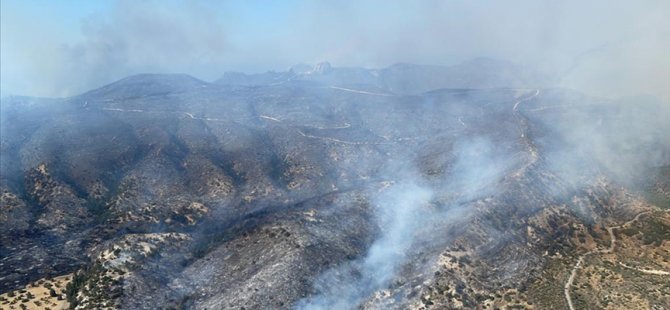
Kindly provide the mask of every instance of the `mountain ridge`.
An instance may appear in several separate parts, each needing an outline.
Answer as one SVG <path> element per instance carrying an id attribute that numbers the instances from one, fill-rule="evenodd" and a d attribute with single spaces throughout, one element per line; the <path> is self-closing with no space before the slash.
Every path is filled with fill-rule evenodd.
<path id="1" fill-rule="evenodd" d="M 323 73 L 307 74 L 311 79 L 255 86 L 210 84 L 184 75 L 138 75 L 77 96 L 56 101 L 24 97 L 0 106 L 2 113 L 0 155 L 1 290 L 3 306 L 28 298 L 20 289 L 33 290 L 60 281 L 52 299 L 65 299 L 72 308 L 113 306 L 119 308 L 299 308 L 344 306 L 370 309 L 506 307 L 553 308 L 568 306 L 563 287 L 580 255 L 610 246 L 608 228 L 627 222 L 641 213 L 649 214 L 621 229 L 616 252 L 583 261 L 589 272 L 577 272 L 576 278 L 613 273 L 629 280 L 623 282 L 591 280 L 598 285 L 568 287 L 574 305 L 603 306 L 603 295 L 630 294 L 631 299 L 616 299 L 617 305 L 628 307 L 639 301 L 662 306 L 669 303 L 667 288 L 654 284 L 663 279 L 618 266 L 664 270 L 670 268 L 662 251 L 670 225 L 667 184 L 670 147 L 663 133 L 668 124 L 656 104 L 629 106 L 559 88 L 490 88 L 488 80 L 466 89 L 433 89 L 453 80 L 449 77 L 424 85 L 434 75 L 406 73 L 421 67 L 395 67 L 403 79 L 349 86 L 351 70 L 321 65 Z M 352 69 L 356 78 L 365 77 L 372 71 Z M 398 92 L 387 90 L 395 83 L 407 85 Z M 642 261 L 632 251 L 647 253 Z"/>

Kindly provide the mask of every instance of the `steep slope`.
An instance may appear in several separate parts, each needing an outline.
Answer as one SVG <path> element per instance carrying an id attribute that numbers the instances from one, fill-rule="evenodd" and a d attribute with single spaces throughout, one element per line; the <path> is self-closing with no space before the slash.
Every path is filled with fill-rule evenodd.
<path id="1" fill-rule="evenodd" d="M 78 96 L 61 100 L 14 98 L 2 101 L 1 212 L 2 229 L 0 291 L 11 293 L 43 278 L 67 275 L 70 283 L 53 294 L 66 298 L 71 307 L 187 308 L 409 308 L 535 307 L 543 309 L 568 307 L 563 288 L 580 256 L 608 248 L 616 227 L 645 212 L 665 223 L 669 215 L 646 199 L 649 185 L 662 194 L 668 173 L 649 174 L 670 161 L 666 125 L 662 120 L 643 127 L 636 124 L 663 119 L 664 111 L 639 107 L 634 114 L 623 105 L 560 89 L 496 88 L 496 79 L 528 78 L 505 66 L 492 78 L 477 84 L 484 72 L 471 76 L 464 73 L 479 65 L 469 64 L 468 69 L 398 66 L 380 70 L 342 69 L 325 66 L 291 70 L 302 81 L 276 84 L 274 77 L 208 84 L 183 75 L 137 75 Z M 628 223 L 625 244 L 648 252 L 647 268 L 668 271 L 667 225 L 654 224 L 655 230 Z M 630 264 L 631 251 L 613 250 L 604 258 L 592 254 L 582 259 L 589 267 L 613 269 L 619 263 Z M 663 307 L 670 303 L 661 287 L 659 294 L 631 290 L 632 298 Z M 572 295 L 578 305 L 603 305 L 603 300 L 585 298 L 582 286 Z M 17 306 L 27 295 L 18 291 L 0 303 Z M 591 286 L 604 296 L 606 291 L 626 289 L 622 287 Z M 635 236 L 652 243 L 636 246 Z M 461 89 L 433 89 L 453 86 L 458 79 Z M 345 79 L 356 83 L 337 87 Z"/>

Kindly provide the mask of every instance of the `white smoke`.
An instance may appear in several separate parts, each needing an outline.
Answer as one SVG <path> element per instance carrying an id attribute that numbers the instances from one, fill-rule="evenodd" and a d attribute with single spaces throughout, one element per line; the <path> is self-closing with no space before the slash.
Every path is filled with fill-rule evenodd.
<path id="1" fill-rule="evenodd" d="M 448 241 L 450 236 L 445 235 L 435 238 L 435 232 L 464 223 L 469 219 L 473 212 L 468 208 L 470 201 L 495 193 L 497 183 L 511 166 L 512 161 L 503 154 L 497 153 L 488 139 L 480 137 L 457 143 L 453 151 L 456 156 L 448 179 L 430 183 L 414 170 L 406 167 L 413 160 L 394 160 L 393 163 L 404 163 L 404 168 L 392 163 L 384 178 L 398 181 L 380 191 L 371 191 L 369 195 L 376 212 L 375 222 L 379 229 L 379 236 L 372 244 L 365 256 L 353 261 L 347 262 L 324 273 L 315 282 L 316 295 L 300 301 L 295 305 L 299 309 L 352 309 L 371 296 L 374 292 L 388 287 L 397 276 L 400 268 L 409 261 L 411 254 L 426 246 Z M 449 201 L 444 205 L 438 201 L 437 193 L 449 196 Z"/>

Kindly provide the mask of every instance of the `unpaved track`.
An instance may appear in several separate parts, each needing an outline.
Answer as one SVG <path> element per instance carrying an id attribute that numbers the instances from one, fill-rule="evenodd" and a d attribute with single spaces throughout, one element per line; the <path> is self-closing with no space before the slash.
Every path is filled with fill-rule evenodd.
<path id="1" fill-rule="evenodd" d="M 360 94 L 372 95 L 376 96 L 395 97 L 396 95 L 384 93 L 369 92 L 365 91 L 347 88 L 335 86 L 330 86 L 327 88 L 334 89 L 349 92 Z"/>
<path id="2" fill-rule="evenodd" d="M 463 127 L 465 128 L 468 126 L 463 122 L 462 117 L 461 118 L 459 115 L 458 120 Z"/>
<path id="3" fill-rule="evenodd" d="M 586 257 L 592 254 L 608 254 L 614 252 L 617 239 L 614 233 L 614 229 L 619 229 L 635 222 L 643 215 L 651 213 L 651 211 L 645 211 L 639 213 L 632 219 L 620 225 L 608 227 L 606 229 L 610 236 L 611 240 L 609 248 L 602 250 L 592 250 L 580 256 L 577 261 L 572 270 L 569 278 L 564 287 L 564 294 L 570 310 L 574 310 L 575 309 L 573 305 L 570 293 L 570 289 L 572 286 L 578 271 Z M 670 275 L 670 272 L 660 270 L 644 269 L 628 266 L 620 262 L 618 263 L 626 268 L 628 268 L 649 274 L 662 275 Z"/>
<path id="4" fill-rule="evenodd" d="M 342 140 L 334 138 L 327 137 L 323 137 L 311 135 L 305 133 L 301 130 L 300 129 L 296 129 L 299 134 L 304 137 L 338 143 L 352 145 L 385 145 L 396 144 L 396 142 L 364 142 L 350 141 Z"/>
<path id="5" fill-rule="evenodd" d="M 293 128 L 302 136 L 308 138 L 315 139 L 343 144 L 352 145 L 376 145 L 391 144 L 395 144 L 395 142 L 362 142 L 341 140 L 336 138 L 316 136 L 308 134 L 297 128 Z M 282 120 L 278 119 L 278 118 L 265 115 L 260 115 L 259 118 L 269 120 L 275 122 L 282 123 Z M 341 127 L 334 127 L 338 129 L 347 128 L 351 125 L 345 122 L 345 126 Z M 332 129 L 324 127 L 323 129 Z M 310 127 L 315 127 L 313 126 L 307 126 Z"/>
<path id="6" fill-rule="evenodd" d="M 580 267 L 586 255 L 588 255 L 592 253 L 593 252 L 588 252 L 578 258 L 577 262 L 573 268 L 571 272 L 570 276 L 564 287 L 564 293 L 570 310 L 574 310 L 575 309 L 572 303 L 572 300 L 570 294 L 570 289 L 574 281 L 574 279 L 577 273 L 578 268 Z"/>
<path id="7" fill-rule="evenodd" d="M 526 98 L 521 99 L 516 102 L 513 107 L 513 111 L 517 112 L 518 111 L 518 107 L 520 103 L 527 101 L 536 97 L 540 94 L 540 90 L 538 89 L 536 89 L 534 94 Z"/>
<path id="8" fill-rule="evenodd" d="M 666 276 L 670 275 L 670 272 L 662 270 L 650 269 L 645 269 L 637 267 L 629 266 L 623 263 L 619 262 L 619 266 L 620 265 L 625 268 L 629 269 L 648 274 L 659 275 L 664 275 Z"/>
<path id="9" fill-rule="evenodd" d="M 301 125 L 304 127 L 308 127 L 320 130 L 331 130 L 346 129 L 351 127 L 351 124 L 344 121 L 342 125 L 327 126 L 309 125 Z"/>
<path id="10" fill-rule="evenodd" d="M 520 136 L 523 143 L 527 152 L 530 156 L 530 160 L 529 160 L 519 169 L 511 176 L 517 178 L 524 174 L 527 169 L 536 163 L 539 158 L 537 147 L 536 147 L 529 134 L 530 128 L 529 121 L 518 109 L 520 104 L 528 101 L 535 98 L 540 95 L 540 90 L 536 89 L 532 95 L 522 98 L 518 99 L 513 106 L 512 110 L 514 115 L 518 120 L 520 124 L 521 128 L 521 132 Z"/>
<path id="11" fill-rule="evenodd" d="M 181 111 L 150 111 L 135 109 L 105 108 L 101 110 L 109 111 L 135 113 L 165 113 L 182 114 L 194 120 L 199 120 L 221 122 L 237 122 L 239 121 L 232 120 L 213 118 L 196 117 L 193 113 Z M 349 141 L 333 138 L 316 136 L 304 133 L 301 129 L 294 128 L 301 136 L 308 138 L 350 145 L 383 145 L 394 144 L 398 142 L 365 142 Z M 311 127 L 318 129 L 343 129 L 352 126 L 348 123 L 343 124 L 345 125 L 329 127 L 306 126 Z M 275 117 L 264 115 L 259 115 L 258 118 L 267 120 L 279 123 L 283 123 L 283 121 Z M 406 138 L 397 140 L 400 141 L 409 140 Z"/>
<path id="12" fill-rule="evenodd" d="M 157 114 L 161 113 L 168 114 L 179 114 L 184 115 L 190 118 L 195 120 L 199 120 L 219 122 L 239 122 L 238 120 L 222 119 L 216 118 L 212 118 L 198 117 L 193 114 L 194 113 L 182 111 L 153 111 L 137 109 L 130 109 L 110 108 L 106 107 L 101 109 L 105 111 L 123 112 L 136 113 L 153 113 Z"/>

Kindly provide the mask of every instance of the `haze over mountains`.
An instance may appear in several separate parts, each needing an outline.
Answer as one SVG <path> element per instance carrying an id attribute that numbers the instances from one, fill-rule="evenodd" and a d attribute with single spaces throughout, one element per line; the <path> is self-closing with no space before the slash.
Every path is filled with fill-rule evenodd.
<path id="1" fill-rule="evenodd" d="M 131 1 L 118 0 L 103 2 L 80 2 L 75 5 L 66 5 L 58 2 L 4 1 L 0 11 L 1 51 L 0 90 L 3 95 L 21 95 L 51 97 L 73 96 L 131 75 L 146 73 L 186 73 L 209 82 L 219 78 L 224 71 L 263 72 L 269 70 L 282 71 L 299 62 L 315 63 L 326 60 L 338 67 L 386 68 L 398 62 L 433 65 L 454 65 L 475 57 L 503 59 L 556 75 L 562 87 L 579 89 L 591 95 L 613 98 L 641 93 L 657 95 L 667 102 L 670 98 L 665 81 L 670 80 L 670 35 L 669 2 L 664 0 L 613 3 L 606 0 L 578 1 L 516 0 L 512 3 L 492 3 L 488 1 L 445 1 L 393 2 L 377 0 L 359 1 L 345 0 L 334 3 L 309 2 L 290 0 L 272 4 L 243 1 Z"/>
<path id="2" fill-rule="evenodd" d="M 552 80 L 548 77 L 527 68 L 504 61 L 482 58 L 478 58 L 453 66 L 435 66 L 404 64 L 398 64 L 381 69 L 345 68 L 333 68 L 327 61 L 313 66 L 303 64 L 293 66 L 286 72 L 271 72 L 247 75 L 242 73 L 228 72 L 214 83 L 225 85 L 275 85 L 283 83 L 298 82 L 331 85 L 361 85 L 367 87 L 373 87 L 397 94 L 418 94 L 432 90 L 444 88 L 521 88 L 546 87 L 552 84 Z"/>
<path id="3" fill-rule="evenodd" d="M 295 66 L 286 71 L 258 74 L 226 73 L 212 84 L 184 74 L 144 74 L 131 76 L 76 96 L 59 99 L 5 96 L 0 104 L 1 272 L 2 306 L 49 304 L 74 308 L 318 309 L 495 308 L 511 307 L 545 309 L 619 307 L 669 308 L 670 234 L 670 173 L 670 114 L 665 104 L 649 96 L 616 101 L 584 95 L 576 90 L 554 88 L 554 79 L 509 62 L 480 58 L 449 67 L 400 64 L 380 69 L 333 67 L 327 63 Z M 48 296 L 27 297 L 27 293 L 43 287 Z"/>

